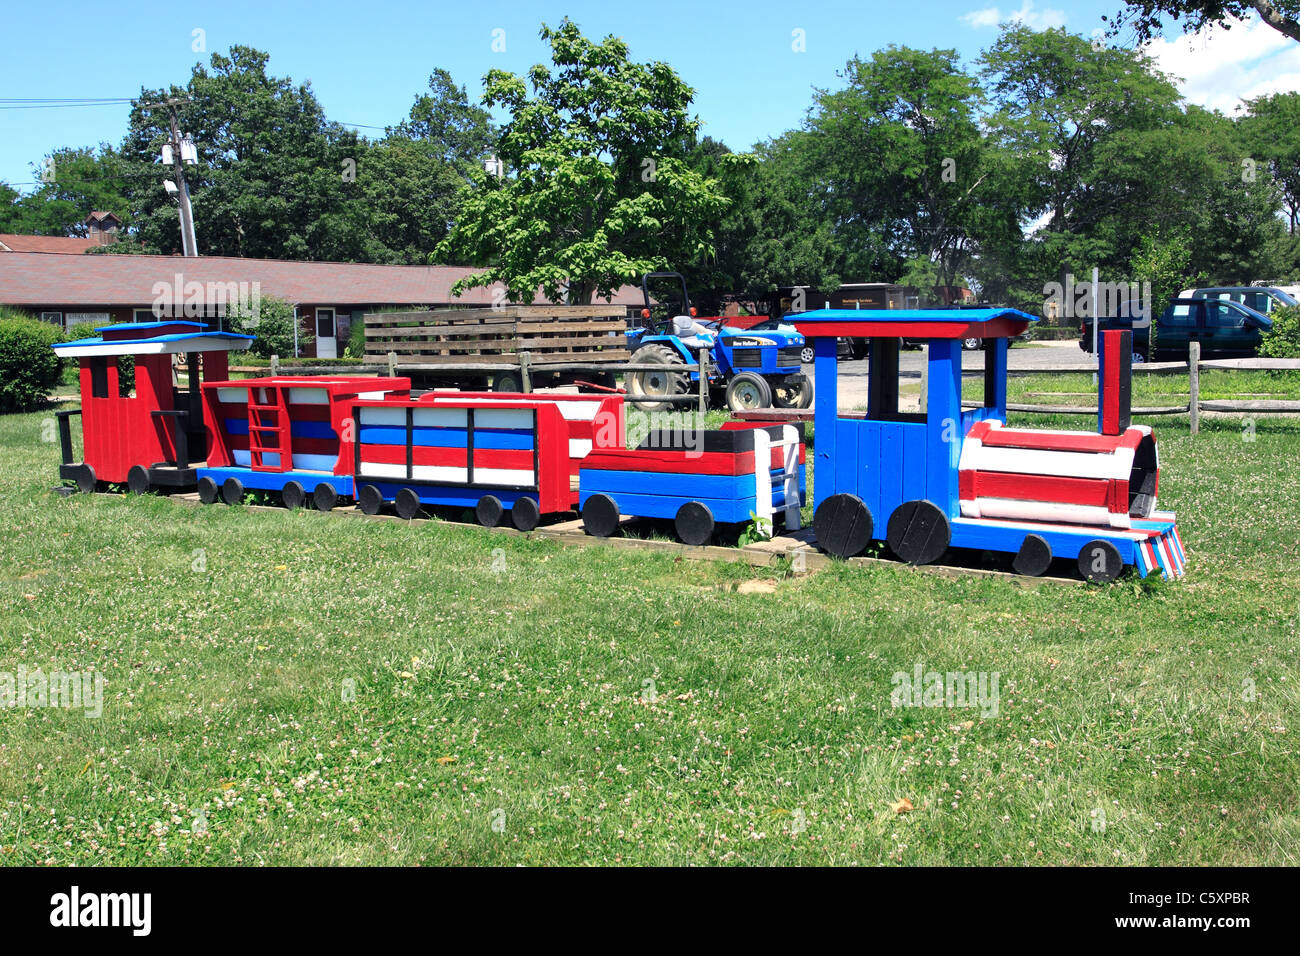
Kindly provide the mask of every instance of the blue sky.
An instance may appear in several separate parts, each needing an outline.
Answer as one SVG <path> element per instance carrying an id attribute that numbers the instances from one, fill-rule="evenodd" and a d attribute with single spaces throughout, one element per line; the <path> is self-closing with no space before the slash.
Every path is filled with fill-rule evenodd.
<path id="1" fill-rule="evenodd" d="M 458 3 L 325 0 L 313 3 L 233 0 L 173 11 L 167 4 L 89 2 L 11 4 L 3 17 L 8 38 L 0 98 L 135 96 L 141 89 L 185 82 L 194 63 L 239 42 L 269 52 L 271 73 L 310 82 L 331 120 L 381 128 L 402 118 L 433 67 L 444 67 L 476 98 L 484 72 L 494 67 L 520 72 L 547 58 L 537 28 L 569 15 L 591 36 L 621 35 L 637 60 L 663 59 L 697 90 L 695 108 L 707 133 L 739 149 L 800 124 L 815 87 L 836 87 L 836 72 L 854 54 L 866 55 L 889 44 L 953 48 L 970 61 L 995 38 L 997 22 L 1017 18 L 1036 28 L 1060 25 L 1087 36 L 1101 25 L 1100 15 L 1117 11 L 1121 0 L 1066 2 L 1041 0 L 874 3 L 845 0 L 696 2 L 676 0 Z M 1263 25 L 1231 31 L 1231 39 L 1184 38 L 1160 47 L 1161 61 L 1188 75 L 1188 96 L 1230 111 L 1241 88 L 1296 88 L 1300 81 L 1300 44 L 1278 41 Z M 49 109 L 7 109 L 0 105 L 0 179 L 30 190 L 32 167 L 50 148 L 121 142 L 128 111 L 123 105 Z M 804 52 L 796 52 L 796 31 L 803 31 Z M 504 36 L 505 52 L 493 52 L 493 41 Z M 194 51 L 198 29 L 207 52 Z"/>

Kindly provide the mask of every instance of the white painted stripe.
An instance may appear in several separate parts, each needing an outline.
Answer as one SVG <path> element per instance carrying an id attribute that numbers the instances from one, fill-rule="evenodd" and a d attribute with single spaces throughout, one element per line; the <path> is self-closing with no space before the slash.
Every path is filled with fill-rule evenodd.
<path id="1" fill-rule="evenodd" d="M 363 457 L 360 470 L 364 477 L 379 477 L 406 478 L 406 469 L 405 464 L 367 462 Z"/>
<path id="2" fill-rule="evenodd" d="M 465 468 L 454 466 L 421 466 L 417 465 L 412 468 L 412 477 L 419 480 L 465 483 L 468 479 L 468 474 Z"/>
<path id="3" fill-rule="evenodd" d="M 799 451 L 798 430 L 792 425 L 785 425 L 782 431 L 782 444 L 784 444 L 784 476 L 785 526 L 787 532 L 801 529 L 801 518 L 798 481 L 798 463 Z"/>
<path id="4" fill-rule="evenodd" d="M 413 412 L 413 425 L 421 427 L 467 428 L 467 409 L 446 408 L 422 408 L 416 407 Z M 477 419 L 476 412 L 476 424 L 480 424 Z"/>
<path id="5" fill-rule="evenodd" d="M 383 400 L 388 391 L 371 391 L 358 393 L 357 398 L 364 400 Z"/>
<path id="6" fill-rule="evenodd" d="M 533 471 L 521 469 L 501 469 L 476 467 L 474 472 L 475 478 L 474 484 L 525 485 L 530 486 L 536 483 Z"/>
<path id="7" fill-rule="evenodd" d="M 753 429 L 754 442 L 755 492 L 756 499 L 755 514 L 758 519 L 767 520 L 769 529 L 774 533 L 771 523 L 774 517 L 771 471 L 771 439 L 765 428 Z"/>
<path id="8" fill-rule="evenodd" d="M 249 390 L 245 388 L 221 387 L 217 389 L 219 402 L 227 403 L 247 403 Z"/>
<path id="9" fill-rule="evenodd" d="M 295 470 L 316 471 L 332 473 L 337 460 L 337 456 L 313 454 L 293 454 L 292 459 L 292 466 Z M 232 457 L 235 464 L 239 466 L 251 468 L 251 452 L 247 450 L 232 450 Z M 261 456 L 263 466 L 278 468 L 280 463 L 279 453 L 267 452 Z"/>
<path id="10" fill-rule="evenodd" d="M 968 457 L 964 448 L 958 470 L 973 470 L 1025 475 L 1113 479 L 1127 479 L 1131 471 L 1133 455 L 1132 449 L 1119 449 L 1113 454 L 1047 451 L 985 446 L 971 449 Z"/>
<path id="11" fill-rule="evenodd" d="M 555 403 L 563 418 L 572 421 L 592 421 L 600 409 L 600 401 L 589 401 L 571 402 L 565 401 Z"/>
<path id="12" fill-rule="evenodd" d="M 329 405 L 329 396 L 326 389 L 311 387 L 291 387 L 288 391 L 288 402 L 292 404 Z"/>
<path id="13" fill-rule="evenodd" d="M 1085 505 L 985 497 L 978 497 L 975 502 L 981 516 L 997 518 L 1044 521 L 1109 527 L 1111 515 L 1105 508 Z M 966 512 L 963 501 L 963 515 L 970 517 Z"/>
<path id="14" fill-rule="evenodd" d="M 570 458 L 584 458 L 591 452 L 594 442 L 590 439 L 576 439 L 570 438 L 568 444 Z"/>
<path id="15" fill-rule="evenodd" d="M 360 426 L 399 426 L 404 428 L 406 423 L 406 414 L 404 408 L 359 407 L 357 411 L 360 419 Z"/>
<path id="16" fill-rule="evenodd" d="M 489 408 L 475 411 L 475 427 L 532 430 L 534 413 L 531 408 L 509 409 L 497 409 Z"/>

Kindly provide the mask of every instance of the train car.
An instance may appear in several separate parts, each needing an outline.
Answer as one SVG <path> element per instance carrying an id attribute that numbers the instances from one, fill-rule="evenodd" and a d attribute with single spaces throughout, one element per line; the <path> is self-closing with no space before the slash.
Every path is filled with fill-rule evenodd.
<path id="1" fill-rule="evenodd" d="M 204 504 L 220 499 L 234 505 L 250 490 L 275 492 L 289 509 L 303 506 L 309 493 L 314 508 L 330 511 L 340 499 L 353 497 L 352 450 L 355 438 L 351 406 L 356 399 L 409 398 L 411 380 L 403 378 L 344 376 L 276 376 L 204 383 L 203 388 L 204 417 L 210 439 L 207 464 L 198 469 L 198 492 Z"/>
<path id="2" fill-rule="evenodd" d="M 360 509 L 372 514 L 391 501 L 399 517 L 412 518 L 424 506 L 460 506 L 474 509 L 477 520 L 486 527 L 498 524 L 507 511 L 516 529 L 533 530 L 543 515 L 570 512 L 578 503 L 577 475 L 580 462 L 596 447 L 622 448 L 624 441 L 624 417 L 622 397 L 493 393 L 430 392 L 409 401 L 355 401 L 357 439 L 352 466 Z"/>
<path id="3" fill-rule="evenodd" d="M 806 491 L 806 468 L 802 424 L 767 425 L 731 421 L 720 430 L 688 431 L 663 429 L 650 432 L 636 449 L 592 451 L 582 462 L 579 485 L 581 514 L 587 533 L 606 538 L 616 531 L 623 515 L 673 520 L 678 538 L 689 545 L 706 545 L 719 524 L 739 525 L 754 520 L 767 522 L 770 531 L 779 517 L 787 530 L 798 530 Z"/>
<path id="4" fill-rule="evenodd" d="M 938 561 L 950 547 L 1007 552 L 1018 572 L 1040 576 L 1058 558 L 1074 560 L 1085 579 L 1101 582 L 1114 579 L 1127 566 L 1144 576 L 1158 569 L 1167 579 L 1183 575 L 1186 558 L 1172 513 L 1156 509 L 1159 468 L 1155 439 L 1149 428 L 1129 423 L 1130 348 L 1124 330 L 1105 333 L 1099 385 L 1098 433 L 1006 428 L 1007 340 L 1022 333 L 1035 317 L 1012 309 L 872 311 L 815 310 L 788 319 L 815 342 L 816 403 L 814 417 L 816 438 L 814 531 L 820 548 L 842 558 L 860 553 L 874 541 L 884 541 L 899 558 L 916 565 Z M 838 406 L 837 338 L 845 336 L 868 339 L 868 407 L 865 414 L 840 413 Z M 903 338 L 928 340 L 926 410 L 917 414 L 899 411 L 899 340 Z M 974 409 L 962 407 L 961 341 L 973 335 L 986 342 L 983 399 Z"/>
<path id="5" fill-rule="evenodd" d="M 125 483 L 130 491 L 142 494 L 158 487 L 178 490 L 195 486 L 198 465 L 208 453 L 200 395 L 202 379 L 224 379 L 228 373 L 228 352 L 247 348 L 254 337 L 209 329 L 204 323 L 173 320 L 112 325 L 96 329 L 97 336 L 53 345 L 59 357 L 78 359 L 81 409 L 56 412 L 62 457 L 59 475 L 87 494 L 108 483 Z M 79 415 L 82 420 L 82 461 L 74 460 L 70 419 Z M 129 386 L 123 359 L 134 360 L 134 394 Z M 187 384 L 181 388 L 178 371 L 182 360 Z"/>

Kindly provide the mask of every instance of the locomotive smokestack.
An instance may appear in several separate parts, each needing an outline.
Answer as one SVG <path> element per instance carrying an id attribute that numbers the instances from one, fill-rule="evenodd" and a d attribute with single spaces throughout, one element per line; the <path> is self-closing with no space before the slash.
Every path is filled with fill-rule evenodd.
<path id="1" fill-rule="evenodd" d="M 1129 329 L 1101 331 L 1098 344 L 1099 358 L 1099 371 L 1098 430 L 1103 435 L 1119 435 L 1129 428 L 1131 421 L 1131 379 L 1132 333 Z"/>

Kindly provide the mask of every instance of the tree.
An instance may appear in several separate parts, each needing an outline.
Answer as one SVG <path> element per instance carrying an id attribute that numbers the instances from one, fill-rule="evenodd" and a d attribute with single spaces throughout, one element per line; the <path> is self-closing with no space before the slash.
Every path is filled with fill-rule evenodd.
<path id="1" fill-rule="evenodd" d="M 1132 27 L 1138 43 L 1145 43 L 1161 32 L 1164 17 L 1168 16 L 1181 23 L 1184 32 L 1196 32 L 1208 24 L 1220 24 L 1226 29 L 1231 28 L 1231 19 L 1243 19 L 1253 13 L 1258 13 L 1264 23 L 1293 40 L 1300 41 L 1300 0 L 1128 0 L 1126 8 L 1109 20 L 1111 27 L 1109 31 L 1113 37 L 1126 27 Z"/>
<path id="2" fill-rule="evenodd" d="M 962 71 L 955 50 L 920 50 L 892 45 L 866 59 L 852 58 L 844 71 L 847 87 L 835 92 L 819 91 L 808 128 L 818 146 L 837 233 L 845 244 L 847 265 L 866 275 L 882 266 L 880 251 L 886 250 L 892 279 L 905 270 L 933 277 L 936 289 L 957 285 L 975 247 L 972 231 L 979 208 L 992 200 L 984 139 L 977 122 L 982 95 L 974 78 Z"/>
<path id="3" fill-rule="evenodd" d="M 632 63 L 626 42 L 610 35 L 598 44 L 583 36 L 577 25 L 566 19 L 555 29 L 543 25 L 540 36 L 551 45 L 552 67 L 536 64 L 525 78 L 495 69 L 485 76 L 484 105 L 504 108 L 511 116 L 498 137 L 494 150 L 507 169 L 499 178 L 475 171 L 475 186 L 465 192 L 463 213 L 435 255 L 442 260 L 460 257 L 487 267 L 485 271 L 458 281 L 453 291 L 503 282 L 512 301 L 532 301 L 539 287 L 551 299 L 586 305 L 596 297 L 609 298 L 616 289 L 645 273 L 711 253 L 714 228 L 727 203 L 717 184 L 691 168 L 686 159 L 699 125 L 687 112 L 694 93 L 666 63 Z"/>
<path id="4" fill-rule="evenodd" d="M 143 91 L 133 108 L 123 151 L 135 174 L 128 179 L 141 242 L 155 252 L 174 253 L 180 250 L 177 206 L 162 189 L 166 171 L 156 164 L 160 149 L 168 137 L 168 109 L 152 105 L 170 97 L 188 97 L 178 110 L 181 130 L 193 136 L 200 162 L 187 168 L 201 254 L 303 259 L 330 258 L 357 246 L 356 236 L 338 235 L 339 228 L 351 221 L 343 215 L 351 173 L 362 150 L 356 134 L 328 121 L 310 86 L 267 75 L 268 54 L 248 47 L 234 45 L 228 55 L 213 53 L 208 67 L 197 64 L 186 87 Z"/>
<path id="5" fill-rule="evenodd" d="M 1288 231 L 1294 236 L 1300 216 L 1300 93 L 1276 93 L 1247 101 L 1248 115 L 1241 123 L 1252 161 L 1262 161 L 1280 189 L 1288 219 Z M 1247 165 L 1248 172 L 1255 172 L 1253 165 Z"/>
<path id="6" fill-rule="evenodd" d="M 39 165 L 33 167 L 41 182 L 38 188 L 23 196 L 0 183 L 0 231 L 49 236 L 84 236 L 88 233 L 85 219 L 90 212 L 100 210 L 112 212 L 126 225 L 131 221 L 124 165 L 118 152 L 106 143 L 96 149 L 64 147 L 52 150 Z"/>
<path id="7" fill-rule="evenodd" d="M 479 168 L 494 140 L 494 133 L 488 111 L 470 103 L 464 87 L 456 85 L 447 70 L 435 69 L 428 79 L 429 92 L 417 96 L 406 119 L 396 127 L 387 131 L 390 139 L 395 136 L 421 144 L 429 154 L 448 164 L 466 169 Z"/>

